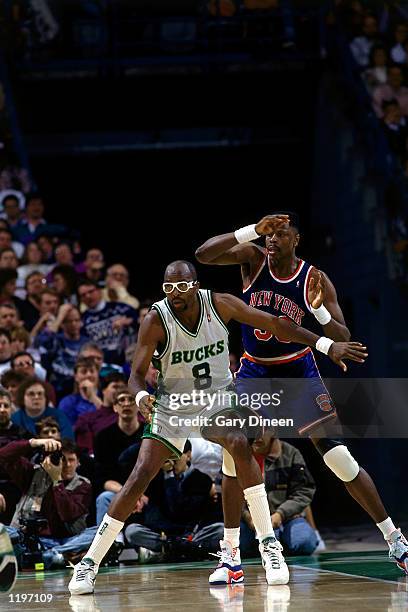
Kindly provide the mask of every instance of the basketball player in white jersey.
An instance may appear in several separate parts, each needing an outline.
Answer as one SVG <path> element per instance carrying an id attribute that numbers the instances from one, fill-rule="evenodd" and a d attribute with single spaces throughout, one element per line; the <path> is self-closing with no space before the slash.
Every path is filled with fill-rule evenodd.
<path id="1" fill-rule="evenodd" d="M 71 593 L 77 595 L 93 592 L 95 577 L 100 563 L 135 507 L 138 500 L 166 460 L 181 455 L 187 437 L 195 431 L 198 436 L 203 429 L 200 425 L 188 426 L 188 420 L 196 417 L 211 418 L 220 413 L 242 417 L 234 402 L 234 393 L 230 389 L 232 378 L 229 368 L 228 333 L 226 325 L 231 319 L 271 331 L 294 341 L 319 348 L 344 369 L 344 357 L 362 364 L 367 355 L 365 347 L 358 343 L 343 342 L 337 343 L 321 338 L 290 321 L 254 310 L 232 295 L 216 294 L 200 289 L 194 266 L 190 262 L 176 261 L 166 268 L 163 289 L 167 297 L 153 306 L 141 325 L 129 385 L 136 396 L 136 402 L 148 422 L 136 464 L 128 480 L 112 502 L 84 559 L 76 565 L 69 586 Z M 259 467 L 254 458 L 245 432 L 238 425 L 227 428 L 207 427 L 208 438 L 224 447 L 231 456 L 260 541 L 259 547 L 268 584 L 285 584 L 290 576 L 279 545 L 274 536 L 266 493 Z M 145 375 L 153 357 L 160 371 L 159 386 L 157 397 L 149 395 L 145 389 Z M 222 390 L 222 398 L 209 410 L 207 405 L 194 400 L 194 390 L 204 390 L 216 394 Z M 181 401 L 177 411 L 171 408 L 173 396 L 187 393 L 193 399 L 184 406 Z M 241 575 L 237 572 L 237 582 Z"/>

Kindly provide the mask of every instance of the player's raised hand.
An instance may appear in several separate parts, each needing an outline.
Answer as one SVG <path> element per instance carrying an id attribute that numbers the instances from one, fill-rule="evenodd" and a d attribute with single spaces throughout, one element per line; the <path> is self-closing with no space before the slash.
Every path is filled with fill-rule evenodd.
<path id="1" fill-rule="evenodd" d="M 356 342 L 334 342 L 330 347 L 328 354 L 332 361 L 338 365 L 346 372 L 348 368 L 344 362 L 344 359 L 348 359 L 360 363 L 364 363 L 366 358 L 368 357 L 367 348 L 360 343 Z"/>
<path id="2" fill-rule="evenodd" d="M 312 308 L 318 309 L 322 305 L 324 301 L 325 295 L 325 279 L 322 273 L 318 270 L 316 270 L 310 280 L 308 288 L 308 301 Z"/>
<path id="3" fill-rule="evenodd" d="M 151 423 L 152 415 L 155 399 L 156 399 L 154 395 L 145 395 L 140 399 L 139 406 L 139 410 L 142 415 L 148 423 Z"/>
<path id="4" fill-rule="evenodd" d="M 257 223 L 255 227 L 255 231 L 260 235 L 267 235 L 272 234 L 276 231 L 283 228 L 289 224 L 289 216 L 284 214 L 277 215 L 268 215 L 263 218 Z"/>

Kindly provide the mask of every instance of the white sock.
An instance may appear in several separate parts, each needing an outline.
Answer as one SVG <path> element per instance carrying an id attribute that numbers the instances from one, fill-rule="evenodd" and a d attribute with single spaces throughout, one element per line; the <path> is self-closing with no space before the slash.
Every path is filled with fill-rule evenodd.
<path id="1" fill-rule="evenodd" d="M 106 513 L 103 519 L 97 530 L 97 532 L 91 545 L 84 558 L 93 560 L 95 564 L 99 565 L 106 554 L 112 545 L 115 539 L 124 526 L 124 522 L 119 521 L 111 517 Z"/>
<path id="2" fill-rule="evenodd" d="M 247 488 L 244 491 L 244 496 L 246 501 L 257 533 L 257 537 L 260 542 L 267 537 L 275 537 L 272 525 L 269 506 L 264 483 Z"/>
<path id="3" fill-rule="evenodd" d="M 240 527 L 236 528 L 225 528 L 224 526 L 224 540 L 229 542 L 233 548 L 238 548 L 240 543 Z"/>
<path id="4" fill-rule="evenodd" d="M 384 539 L 389 539 L 389 538 L 394 531 L 396 531 L 396 528 L 393 522 L 390 517 L 386 517 L 388 518 L 381 522 L 376 524 L 383 534 Z"/>

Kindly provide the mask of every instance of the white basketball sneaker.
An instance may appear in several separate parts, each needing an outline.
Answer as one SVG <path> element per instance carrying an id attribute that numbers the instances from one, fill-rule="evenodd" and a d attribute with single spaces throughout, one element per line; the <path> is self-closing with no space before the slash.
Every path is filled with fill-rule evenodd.
<path id="1" fill-rule="evenodd" d="M 221 539 L 220 544 L 220 551 L 215 554 L 211 553 L 219 558 L 219 562 L 217 567 L 209 577 L 209 583 L 212 585 L 222 585 L 242 583 L 244 580 L 244 573 L 241 566 L 240 552 L 239 547 L 233 548 L 231 544 L 227 541 Z"/>
<path id="2" fill-rule="evenodd" d="M 408 576 L 408 542 L 402 534 L 399 528 L 393 532 L 387 542 L 389 546 L 389 558 L 395 560 L 399 568 Z"/>
<path id="3" fill-rule="evenodd" d="M 97 572 L 98 572 L 98 566 L 90 559 L 81 559 L 83 560 L 74 567 L 74 572 L 69 584 L 69 589 L 72 595 L 77 595 L 90 594 L 94 592 L 94 584 Z"/>
<path id="4" fill-rule="evenodd" d="M 259 550 L 261 555 L 262 563 L 266 573 L 266 580 L 269 585 L 283 585 L 288 583 L 289 579 L 289 570 L 282 553 L 283 548 L 279 542 L 273 537 L 268 537 L 261 541 L 259 545 Z"/>

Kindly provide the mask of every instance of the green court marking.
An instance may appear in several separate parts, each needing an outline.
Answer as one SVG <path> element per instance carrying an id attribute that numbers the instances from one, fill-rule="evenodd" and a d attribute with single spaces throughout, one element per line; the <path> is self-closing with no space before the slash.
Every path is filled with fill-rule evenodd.
<path id="1" fill-rule="evenodd" d="M 394 562 L 388 561 L 388 551 L 356 552 L 349 553 L 345 552 L 323 553 L 319 555 L 292 557 L 287 558 L 288 565 L 296 568 L 309 569 L 313 571 L 332 572 L 345 575 L 389 582 L 396 582 L 404 575 Z M 214 559 L 209 561 L 176 563 L 170 563 L 122 566 L 118 568 L 101 568 L 99 574 L 117 575 L 166 571 L 172 572 L 202 569 L 211 569 L 215 567 Z M 38 582 L 53 580 L 53 578 L 71 574 L 72 569 L 68 568 L 64 570 L 52 571 L 37 573 L 33 572 L 19 572 L 18 580 L 37 578 Z M 250 566 L 261 566 L 260 558 L 254 559 L 244 559 L 243 564 L 244 568 Z"/>
<path id="2" fill-rule="evenodd" d="M 316 556 L 304 557 L 292 557 L 288 559 L 288 565 L 316 571 L 330 572 L 382 581 L 393 582 L 398 582 L 398 579 L 404 576 L 403 572 L 397 567 L 396 563 L 389 560 L 387 551 L 372 551 L 368 552 L 340 553 L 324 553 Z"/>

